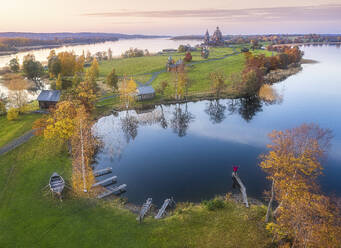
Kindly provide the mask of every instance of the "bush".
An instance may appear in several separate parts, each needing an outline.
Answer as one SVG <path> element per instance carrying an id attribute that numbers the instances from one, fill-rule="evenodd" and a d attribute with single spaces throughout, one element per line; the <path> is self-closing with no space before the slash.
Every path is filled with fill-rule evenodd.
<path id="1" fill-rule="evenodd" d="M 225 203 L 222 199 L 218 198 L 215 198 L 215 199 L 207 201 L 203 201 L 203 204 L 208 210 L 213 211 L 217 209 L 221 209 L 225 207 Z"/>
<path id="2" fill-rule="evenodd" d="M 184 59 L 185 62 L 191 62 L 192 60 L 192 56 L 190 52 L 187 52 Z"/>
<path id="3" fill-rule="evenodd" d="M 184 45 L 180 45 L 178 48 L 178 52 L 186 52 L 186 47 Z"/>
<path id="4" fill-rule="evenodd" d="M 121 56 L 123 58 L 139 57 L 145 56 L 144 55 L 144 51 L 136 48 L 130 48 L 130 49 L 124 52 Z"/>
<path id="5" fill-rule="evenodd" d="M 17 120 L 19 116 L 19 112 L 18 109 L 14 108 L 12 108 L 8 110 L 7 115 L 7 119 L 10 121 Z"/>
<path id="6" fill-rule="evenodd" d="M 3 101 L 0 97 L 0 115 L 2 115 L 6 114 L 6 104 L 4 99 Z"/>

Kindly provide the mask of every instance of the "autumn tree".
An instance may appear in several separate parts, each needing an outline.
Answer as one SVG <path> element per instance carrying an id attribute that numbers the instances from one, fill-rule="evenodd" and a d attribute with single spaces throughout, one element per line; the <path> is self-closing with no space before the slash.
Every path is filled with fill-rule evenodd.
<path id="1" fill-rule="evenodd" d="M 46 126 L 44 130 L 44 137 L 49 139 L 56 138 L 65 141 L 69 140 L 72 136 L 74 131 L 75 125 L 74 119 L 76 115 L 76 108 L 73 102 L 69 101 L 60 101 L 56 106 L 55 111 L 54 109 L 49 117 L 46 121 Z"/>
<path id="2" fill-rule="evenodd" d="M 94 89 L 98 87 L 97 86 L 96 81 L 99 75 L 99 66 L 96 58 L 94 58 L 92 62 L 91 67 L 86 71 L 85 80 L 89 82 L 92 85 Z"/>
<path id="3" fill-rule="evenodd" d="M 9 63 L 10 70 L 13 72 L 15 72 L 15 73 L 19 71 L 20 67 L 17 56 L 16 58 L 11 59 Z"/>
<path id="4" fill-rule="evenodd" d="M 47 57 L 48 59 L 48 68 L 50 76 L 50 78 L 53 78 L 58 76 L 61 72 L 61 63 L 60 59 L 56 55 L 55 50 L 51 50 L 49 56 Z"/>
<path id="5" fill-rule="evenodd" d="M 84 72 L 84 67 L 85 59 L 84 55 L 83 55 L 76 57 L 75 72 L 73 73 L 77 74 L 77 73 L 79 74 L 83 72 Z"/>
<path id="6" fill-rule="evenodd" d="M 71 138 L 72 150 L 72 186 L 75 193 L 81 195 L 85 193 L 90 191 L 91 187 L 95 182 L 95 179 L 91 168 L 91 164 L 95 149 L 96 142 L 91 132 L 92 128 L 92 123 L 91 123 L 89 114 L 86 110 L 82 104 L 76 110 L 76 114 L 74 120 L 74 130 L 73 134 Z"/>
<path id="7" fill-rule="evenodd" d="M 119 88 L 120 97 L 121 101 L 125 104 L 126 109 L 128 109 L 131 104 L 135 101 L 136 95 L 136 90 L 137 88 L 136 83 L 132 78 L 129 80 L 128 81 L 125 77 L 121 82 Z"/>
<path id="8" fill-rule="evenodd" d="M 190 52 L 186 52 L 184 59 L 185 62 L 191 62 L 192 60 L 192 56 Z"/>
<path id="9" fill-rule="evenodd" d="M 25 56 L 23 62 L 23 70 L 25 74 L 27 77 L 28 78 L 36 82 L 38 81 L 39 77 L 41 77 L 43 73 L 43 67 L 40 62 L 35 60 L 35 56 L 33 54 L 29 54 Z"/>
<path id="10" fill-rule="evenodd" d="M 322 129 L 316 125 L 312 124 L 303 124 L 302 126 L 284 131 L 274 131 L 269 135 L 272 142 L 268 147 L 270 150 L 267 154 L 262 156 L 261 168 L 267 173 L 267 177 L 272 183 L 270 199 L 266 216 L 266 222 L 270 219 L 273 200 L 277 202 L 278 206 L 273 213 L 274 217 L 274 222 L 269 224 L 268 227 L 279 241 L 284 238 L 290 239 L 293 247 L 327 247 L 339 247 L 341 241 L 336 239 L 340 233 L 340 222 L 337 222 L 338 214 L 328 198 L 320 194 L 319 188 L 317 182 L 317 177 L 321 175 L 323 168 L 320 161 L 325 157 L 330 145 L 331 135 L 330 130 Z"/>
<path id="11" fill-rule="evenodd" d="M 19 115 L 19 112 L 17 108 L 10 108 L 7 113 L 7 118 L 9 121 L 13 121 L 18 119 Z"/>
<path id="12" fill-rule="evenodd" d="M 61 76 L 73 76 L 76 70 L 76 55 L 72 52 L 60 52 L 62 53 L 58 53 L 58 58 L 60 62 L 61 66 L 61 72 L 60 70 Z"/>
<path id="13" fill-rule="evenodd" d="M 20 113 L 24 112 L 24 106 L 27 104 L 28 100 L 28 96 L 26 90 L 28 89 L 29 85 L 28 83 L 22 76 L 18 75 L 11 75 L 9 78 L 8 89 L 10 89 L 9 95 L 8 99 L 11 104 L 18 109 Z"/>
<path id="14" fill-rule="evenodd" d="M 221 92 L 226 88 L 226 86 L 225 82 L 226 78 L 223 72 L 213 72 L 210 74 L 211 82 L 211 87 L 212 89 L 215 93 L 217 97 L 220 97 Z"/>
<path id="15" fill-rule="evenodd" d="M 72 86 L 73 88 L 77 88 L 81 81 L 82 82 L 83 80 L 82 75 L 79 73 L 75 73 L 72 79 Z"/>
<path id="16" fill-rule="evenodd" d="M 0 95 L 0 116 L 6 114 L 7 110 L 6 109 L 6 99 Z"/>
<path id="17" fill-rule="evenodd" d="M 79 84 L 76 90 L 76 98 L 84 107 L 87 112 L 90 112 L 92 109 L 93 111 L 95 100 L 96 100 L 96 96 L 93 89 L 91 84 L 89 82 L 85 81 Z"/>
<path id="18" fill-rule="evenodd" d="M 63 84 L 60 72 L 58 75 L 58 77 L 56 81 L 56 89 L 58 90 L 62 90 L 63 88 Z"/>
<path id="19" fill-rule="evenodd" d="M 117 77 L 114 67 L 111 72 L 108 75 L 106 79 L 106 84 L 111 87 L 115 90 L 119 89 L 118 88 L 118 75 Z"/>

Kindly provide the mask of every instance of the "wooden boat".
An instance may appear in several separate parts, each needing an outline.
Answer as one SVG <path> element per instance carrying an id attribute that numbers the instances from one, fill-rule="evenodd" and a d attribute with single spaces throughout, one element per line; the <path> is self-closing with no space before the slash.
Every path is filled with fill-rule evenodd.
<path id="1" fill-rule="evenodd" d="M 59 195 L 61 194 L 63 190 L 65 185 L 65 181 L 64 180 L 58 173 L 54 172 L 50 178 L 49 184 L 50 188 L 50 190 L 54 193 L 58 194 Z"/>

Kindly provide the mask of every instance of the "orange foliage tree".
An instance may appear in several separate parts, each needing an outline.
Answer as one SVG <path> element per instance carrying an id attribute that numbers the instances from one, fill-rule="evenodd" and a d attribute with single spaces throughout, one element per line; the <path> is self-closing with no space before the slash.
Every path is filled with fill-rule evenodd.
<path id="1" fill-rule="evenodd" d="M 322 168 L 321 161 L 325 157 L 330 145 L 331 135 L 330 130 L 325 130 L 313 124 L 303 124 L 302 126 L 284 131 L 274 131 L 269 135 L 273 144 L 267 145 L 270 150 L 267 154 L 262 156 L 262 161 L 259 166 L 267 173 L 268 177 L 272 182 L 271 195 L 266 216 L 268 222 L 271 212 L 273 200 L 278 202 L 278 206 L 273 213 L 274 217 L 274 222 L 269 224 L 268 227 L 279 241 L 285 239 L 290 240 L 292 247 L 339 247 L 340 243 L 340 224 L 337 220 L 340 216 L 331 202 L 327 197 L 319 194 L 319 187 L 316 181 L 318 176 L 322 174 Z M 328 239 L 328 245 L 324 246 L 326 243 Z"/>

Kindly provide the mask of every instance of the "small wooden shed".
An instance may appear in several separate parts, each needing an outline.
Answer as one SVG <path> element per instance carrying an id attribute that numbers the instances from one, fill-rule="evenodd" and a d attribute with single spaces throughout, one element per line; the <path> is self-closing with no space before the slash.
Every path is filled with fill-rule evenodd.
<path id="1" fill-rule="evenodd" d="M 60 99 L 61 92 L 59 91 L 61 90 L 42 90 L 40 94 L 37 99 L 39 103 L 39 107 L 42 109 L 49 109 L 50 107 L 54 107 Z"/>
<path id="2" fill-rule="evenodd" d="M 153 99 L 155 96 L 155 91 L 153 87 L 148 85 L 146 86 L 141 86 L 137 87 L 137 98 L 139 101 Z"/>

